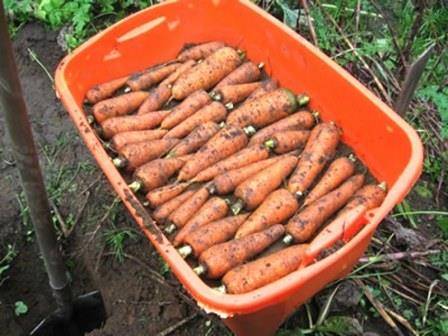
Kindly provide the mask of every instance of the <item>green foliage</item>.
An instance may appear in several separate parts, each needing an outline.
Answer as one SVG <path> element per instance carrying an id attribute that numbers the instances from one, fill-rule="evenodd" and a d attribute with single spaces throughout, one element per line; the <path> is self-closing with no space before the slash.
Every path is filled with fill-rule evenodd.
<path id="1" fill-rule="evenodd" d="M 126 228 L 115 228 L 105 232 L 105 238 L 106 244 L 112 249 L 112 253 L 114 254 L 116 259 L 120 262 L 123 262 L 124 256 L 124 245 L 126 240 L 130 239 L 135 240 L 137 236 L 136 232 L 132 229 Z"/>
<path id="2" fill-rule="evenodd" d="M 28 311 L 28 306 L 22 301 L 16 301 L 14 307 L 15 307 L 14 310 L 16 316 L 18 316 L 25 315 Z"/>
<path id="3" fill-rule="evenodd" d="M 427 102 L 432 103 L 439 113 L 442 123 L 441 136 L 448 139 L 448 87 L 444 87 L 433 84 L 431 84 L 421 88 L 418 93 L 418 97 Z"/>
<path id="4" fill-rule="evenodd" d="M 317 327 L 318 331 L 326 333 L 333 335 L 344 336 L 354 336 L 363 334 L 363 329 L 359 322 L 355 319 L 347 316 L 332 316 L 327 318 L 322 325 Z"/>
<path id="5" fill-rule="evenodd" d="M 14 246 L 10 244 L 7 245 L 7 250 L 5 256 L 1 259 L 0 260 L 0 286 L 5 281 L 7 277 L 5 275 L 6 271 L 10 268 L 10 264 L 17 254 L 17 253 Z"/>

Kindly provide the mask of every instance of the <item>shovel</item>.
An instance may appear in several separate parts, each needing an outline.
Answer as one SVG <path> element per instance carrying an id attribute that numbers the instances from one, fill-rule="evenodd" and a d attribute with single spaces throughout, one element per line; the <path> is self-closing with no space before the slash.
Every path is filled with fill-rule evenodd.
<path id="1" fill-rule="evenodd" d="M 5 116 L 5 122 L 11 141 L 11 147 L 20 174 L 21 182 L 26 198 L 40 251 L 43 258 L 54 298 L 56 302 L 57 310 L 48 316 L 31 331 L 30 335 L 42 335 L 49 336 L 56 335 L 79 336 L 98 328 L 102 327 L 106 319 L 106 313 L 103 300 L 99 291 L 95 291 L 81 296 L 77 298 L 73 298 L 68 275 L 57 242 L 57 238 L 52 224 L 49 204 L 39 165 L 36 149 L 33 139 L 32 133 L 12 51 L 11 42 L 9 38 L 3 4 L 0 0 L 0 48 L 1 52 L 0 63 L 0 108 Z"/>

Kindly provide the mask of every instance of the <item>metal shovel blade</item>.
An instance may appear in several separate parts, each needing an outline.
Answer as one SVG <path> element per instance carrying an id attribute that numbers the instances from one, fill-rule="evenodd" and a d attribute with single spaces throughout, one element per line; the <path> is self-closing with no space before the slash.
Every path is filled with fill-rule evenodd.
<path id="1" fill-rule="evenodd" d="M 69 320 L 64 319 L 58 311 L 54 312 L 49 316 L 43 320 L 30 332 L 30 336 L 79 336 L 89 332 L 95 329 L 101 328 L 104 324 L 107 318 L 105 307 L 102 297 L 99 291 L 94 291 L 78 297 L 73 302 L 73 314 Z"/>

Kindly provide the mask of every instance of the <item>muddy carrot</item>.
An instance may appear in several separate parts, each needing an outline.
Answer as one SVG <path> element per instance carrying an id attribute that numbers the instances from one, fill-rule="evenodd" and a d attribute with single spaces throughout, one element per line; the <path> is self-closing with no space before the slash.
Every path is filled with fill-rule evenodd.
<path id="1" fill-rule="evenodd" d="M 188 60 L 182 64 L 172 73 L 159 84 L 161 85 L 171 85 L 184 73 L 188 72 L 196 63 L 194 60 Z"/>
<path id="2" fill-rule="evenodd" d="M 248 135 L 240 128 L 230 126 L 226 126 L 217 133 L 203 146 L 200 149 L 183 167 L 180 172 L 178 178 L 181 181 L 189 180 L 198 174 L 202 170 L 219 161 L 235 153 L 247 145 L 248 141 Z"/>
<path id="3" fill-rule="evenodd" d="M 248 83 L 229 85 L 223 86 L 213 92 L 213 99 L 219 101 L 220 101 L 224 104 L 230 103 L 235 104 L 240 102 L 247 98 L 252 92 L 261 86 L 261 82 L 256 82 L 252 83 Z"/>
<path id="4" fill-rule="evenodd" d="M 128 93 L 116 97 L 103 100 L 97 103 L 92 107 L 92 111 L 95 118 L 98 123 L 101 123 L 107 119 L 114 117 L 128 114 L 132 112 L 138 108 L 148 96 L 148 92 L 137 91 L 135 92 Z"/>
<path id="5" fill-rule="evenodd" d="M 172 233 L 176 228 L 180 228 L 184 226 L 192 217 L 196 215 L 197 211 L 202 207 L 207 200 L 209 196 L 209 192 L 205 186 L 203 186 L 194 193 L 189 199 L 185 201 L 173 212 L 169 215 L 168 220 L 170 224 L 166 229 L 167 233 Z"/>
<path id="6" fill-rule="evenodd" d="M 185 258 L 189 255 L 193 253 L 195 257 L 199 257 L 200 254 L 207 249 L 217 244 L 225 242 L 232 239 L 239 226 L 246 220 L 249 214 L 248 213 L 235 216 L 231 216 L 206 224 L 198 228 L 189 234 L 185 236 L 184 241 L 186 245 L 184 245 L 178 249 L 179 253 Z"/>
<path id="7" fill-rule="evenodd" d="M 307 143 L 295 170 L 289 180 L 288 185 L 288 190 L 298 196 L 302 196 L 303 194 L 313 182 L 314 180 L 334 154 L 340 138 L 340 130 L 334 123 L 324 123 L 319 125 L 312 130 Z"/>
<path id="8" fill-rule="evenodd" d="M 306 207 L 296 215 L 290 219 L 286 227 L 287 229 L 287 234 L 284 239 L 285 244 L 293 240 L 299 243 L 306 242 L 319 228 L 324 222 L 338 210 L 347 203 L 350 198 L 362 185 L 364 181 L 364 176 L 360 174 L 351 177 L 340 186 Z"/>
<path id="9" fill-rule="evenodd" d="M 284 131 L 289 130 L 305 130 L 310 129 L 314 126 L 315 120 L 312 113 L 305 111 L 299 111 L 270 125 L 259 130 L 254 134 L 249 143 L 249 146 L 263 143 L 271 137 L 275 133 Z"/>
<path id="10" fill-rule="evenodd" d="M 354 173 L 355 169 L 354 160 L 354 156 L 348 157 L 342 157 L 338 158 L 331 163 L 326 171 L 322 177 L 319 181 L 310 192 L 304 201 L 303 206 L 306 206 L 310 204 L 337 187 Z"/>
<path id="11" fill-rule="evenodd" d="M 146 198 L 149 202 L 149 205 L 154 208 L 159 206 L 165 203 L 179 195 L 187 189 L 190 184 L 188 183 L 175 183 L 160 187 L 150 191 L 146 194 Z"/>
<path id="12" fill-rule="evenodd" d="M 234 194 L 239 199 L 232 207 L 232 211 L 236 214 L 244 207 L 249 210 L 252 210 L 262 203 L 269 194 L 280 186 L 283 181 L 292 171 L 297 163 L 297 158 L 293 156 L 285 156 L 280 160 L 247 179 L 236 188 Z"/>
<path id="13" fill-rule="evenodd" d="M 380 206 L 386 196 L 386 186 L 385 181 L 377 185 L 370 184 L 363 187 L 355 193 L 341 212 L 342 213 L 351 209 L 359 205 L 360 204 L 364 204 L 369 210 Z"/>
<path id="14" fill-rule="evenodd" d="M 241 238 L 250 234 L 261 231 L 272 225 L 283 222 L 291 217 L 295 213 L 298 208 L 298 203 L 294 196 L 285 189 L 280 189 L 271 193 L 246 221 L 241 226 L 236 233 L 235 238 Z"/>
<path id="15" fill-rule="evenodd" d="M 263 127 L 287 116 L 296 111 L 298 106 L 302 106 L 309 102 L 309 98 L 306 96 L 297 96 L 289 90 L 284 88 L 281 88 L 268 93 L 243 105 L 231 112 L 227 118 L 227 124 L 235 126 L 244 127 L 250 125 L 257 128 Z"/>
<path id="16" fill-rule="evenodd" d="M 218 197 L 213 197 L 208 200 L 180 230 L 176 235 L 173 241 L 173 246 L 178 246 L 183 243 L 186 236 L 193 232 L 198 228 L 204 225 L 209 223 L 220 219 L 225 217 L 228 212 L 229 207 L 226 201 Z"/>
<path id="17" fill-rule="evenodd" d="M 173 97 L 178 100 L 180 100 L 197 90 L 202 89 L 207 90 L 211 88 L 232 71 L 241 63 L 241 58 L 239 54 L 235 49 L 228 47 L 219 49 L 209 56 L 201 63 L 197 65 L 189 71 L 180 76 L 173 85 L 172 90 Z"/>
<path id="18" fill-rule="evenodd" d="M 170 130 L 165 136 L 167 138 L 182 138 L 190 133 L 197 127 L 205 123 L 210 121 L 215 122 L 219 122 L 224 120 L 227 114 L 227 110 L 221 103 L 217 102 L 212 102 L 199 110 L 182 122 Z"/>
<path id="19" fill-rule="evenodd" d="M 146 113 L 158 110 L 165 105 L 165 104 L 169 99 L 171 95 L 171 89 L 166 85 L 160 85 L 155 88 L 149 92 L 149 94 L 147 98 L 142 104 L 139 108 L 137 113 L 140 114 L 146 114 Z"/>
<path id="20" fill-rule="evenodd" d="M 226 86 L 253 82 L 258 80 L 261 76 L 260 67 L 252 62 L 245 62 L 239 66 L 224 78 L 216 85 L 214 89 L 215 91 Z"/>
<path id="21" fill-rule="evenodd" d="M 220 277 L 233 268 L 247 261 L 261 252 L 280 238 L 285 233 L 284 225 L 278 224 L 270 227 L 266 230 L 249 235 L 242 238 L 233 240 L 213 246 L 203 252 L 199 258 L 199 266 L 194 269 L 194 270 L 198 275 L 205 274 L 208 278 L 215 279 Z"/>
<path id="22" fill-rule="evenodd" d="M 184 50 L 178 55 L 177 60 L 183 62 L 189 60 L 199 60 L 209 56 L 219 49 L 225 47 L 225 43 L 218 41 L 212 41 L 214 42 L 209 42 L 193 46 L 188 48 Z"/>
<path id="23" fill-rule="evenodd" d="M 214 178 L 210 187 L 210 190 L 212 194 L 216 193 L 221 195 L 226 194 L 231 192 L 239 185 L 247 179 L 278 161 L 282 158 L 279 156 L 253 163 L 249 165 L 236 169 L 229 171 L 219 175 Z"/>
<path id="24" fill-rule="evenodd" d="M 230 170 L 237 169 L 248 165 L 252 163 L 266 159 L 269 157 L 270 151 L 267 147 L 263 146 L 254 146 L 245 148 L 234 154 L 220 161 L 205 169 L 200 172 L 193 178 L 192 182 L 200 182 L 207 181 L 212 179 L 216 176 Z"/>
<path id="25" fill-rule="evenodd" d="M 160 222 L 168 218 L 168 216 L 181 206 L 183 204 L 195 194 L 196 190 L 192 189 L 189 189 L 159 206 L 152 212 L 152 217 Z"/>
<path id="26" fill-rule="evenodd" d="M 306 249 L 309 245 L 303 244 L 289 247 L 267 256 L 237 267 L 231 270 L 223 277 L 222 282 L 227 293 L 232 294 L 240 294 L 249 292 L 269 284 L 297 270 L 301 264 L 304 257 Z"/>
<path id="27" fill-rule="evenodd" d="M 125 84 L 129 77 L 127 76 L 116 79 L 100 84 L 94 86 L 86 92 L 86 97 L 89 102 L 93 104 L 97 103 L 102 100 L 106 99 L 110 97 L 120 88 Z"/>
<path id="28" fill-rule="evenodd" d="M 123 147 L 119 152 L 119 156 L 113 159 L 114 165 L 119 168 L 125 167 L 129 170 L 133 170 L 147 162 L 158 158 L 169 151 L 169 150 L 180 141 L 177 139 L 170 138 L 168 139 L 162 139 L 146 141 L 133 144 L 129 144 Z"/>
<path id="29" fill-rule="evenodd" d="M 213 122 L 207 122 L 196 127 L 189 135 L 184 138 L 168 153 L 167 157 L 174 157 L 183 155 L 191 153 L 197 150 L 203 145 L 220 130 L 219 125 Z"/>
<path id="30" fill-rule="evenodd" d="M 159 66 L 134 75 L 130 77 L 130 78 L 127 82 L 128 87 L 133 91 L 137 91 L 139 90 L 146 89 L 158 83 L 168 76 L 181 66 L 179 62 L 170 64 Z"/>
<path id="31" fill-rule="evenodd" d="M 171 111 L 167 110 L 165 111 L 156 111 L 142 115 L 136 115 L 116 117 L 108 119 L 101 123 L 101 127 L 99 131 L 102 136 L 106 139 L 110 139 L 117 134 L 132 131 L 136 131 L 149 130 L 158 126 L 161 122 Z"/>
<path id="32" fill-rule="evenodd" d="M 283 154 L 304 146 L 309 136 L 310 131 L 304 130 L 288 130 L 286 131 L 278 132 L 273 135 L 264 143 L 266 147 L 272 148 L 273 151 L 277 154 Z"/>
<path id="33" fill-rule="evenodd" d="M 251 93 L 243 103 L 244 104 L 245 104 L 262 96 L 269 92 L 273 91 L 278 88 L 278 82 L 275 80 L 270 79 L 262 81 L 262 86 Z"/>
<path id="34" fill-rule="evenodd" d="M 203 90 L 198 90 L 190 95 L 186 98 L 178 105 L 174 107 L 171 111 L 170 115 L 165 118 L 161 125 L 161 128 L 166 129 L 171 129 L 182 122 L 209 103 L 211 102 L 211 99 L 207 92 Z"/>
<path id="35" fill-rule="evenodd" d="M 111 140 L 110 143 L 113 149 L 117 150 L 121 150 L 125 145 L 144 141 L 160 139 L 168 132 L 165 130 L 156 129 L 158 130 L 129 131 L 123 132 L 114 135 Z"/>

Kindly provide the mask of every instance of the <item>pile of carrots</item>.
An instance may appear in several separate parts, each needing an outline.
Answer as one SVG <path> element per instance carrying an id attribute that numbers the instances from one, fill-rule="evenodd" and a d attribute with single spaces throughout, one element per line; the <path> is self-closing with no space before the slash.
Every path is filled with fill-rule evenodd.
<path id="1" fill-rule="evenodd" d="M 170 238 L 182 256 L 190 259 L 195 272 L 202 277 L 221 281 L 221 289 L 231 294 L 245 293 L 269 284 L 314 261 L 323 251 L 344 238 L 346 231 L 355 228 L 364 212 L 379 206 L 386 196 L 385 184 L 365 184 L 365 175 L 353 155 L 340 156 L 342 130 L 332 121 L 318 122 L 318 114 L 307 110 L 308 97 L 278 86 L 277 82 L 267 77 L 262 65 L 247 60 L 243 52 L 216 41 L 193 46 L 180 52 L 176 59 L 137 73 L 94 86 L 86 94 L 88 117 L 113 157 L 112 161 L 130 181 L 130 188 L 143 197 L 153 216 Z"/>

